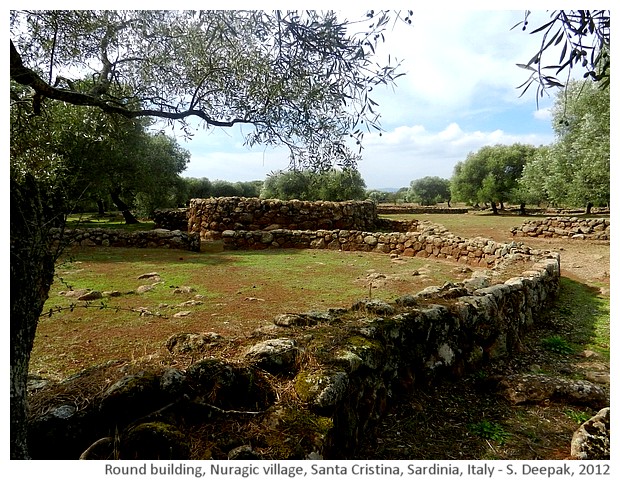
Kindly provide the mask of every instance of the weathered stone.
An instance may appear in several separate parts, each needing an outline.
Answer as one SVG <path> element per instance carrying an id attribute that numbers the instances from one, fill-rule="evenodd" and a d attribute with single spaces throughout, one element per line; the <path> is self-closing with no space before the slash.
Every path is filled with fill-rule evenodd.
<path id="1" fill-rule="evenodd" d="M 108 418 L 115 419 L 121 423 L 143 416 L 157 409 L 157 407 L 163 405 L 164 401 L 159 394 L 159 377 L 150 372 L 141 372 L 134 375 L 129 375 L 124 377 L 112 385 L 103 393 L 100 406 L 101 410 Z"/>
<path id="2" fill-rule="evenodd" d="M 77 300 L 84 301 L 90 301 L 99 299 L 103 298 L 103 294 L 99 291 L 91 291 L 89 292 L 84 294 L 78 297 Z"/>
<path id="3" fill-rule="evenodd" d="M 532 403 L 537 403 L 545 401 L 582 405 L 586 405 L 596 408 L 600 408 L 609 403 L 608 395 L 605 389 L 585 380 L 573 380 L 543 375 L 524 374 L 520 375 L 511 375 L 502 379 L 499 384 L 499 391 L 506 399 L 515 404 Z"/>
<path id="4" fill-rule="evenodd" d="M 608 407 L 601 410 L 593 417 L 583 423 L 573 435 L 571 443 L 571 456 L 576 459 L 581 460 L 610 460 L 610 408 Z"/>
<path id="5" fill-rule="evenodd" d="M 387 303 L 381 300 L 375 299 L 363 299 L 354 303 L 351 307 L 353 311 L 363 311 L 380 315 L 390 315 L 395 313 L 394 307 Z"/>
<path id="6" fill-rule="evenodd" d="M 187 286 L 182 286 L 177 288 L 176 287 L 173 291 L 173 294 L 186 294 L 195 292 L 195 290 L 193 287 Z"/>
<path id="7" fill-rule="evenodd" d="M 231 450 L 228 454 L 228 460 L 260 460 L 263 458 L 261 454 L 257 452 L 252 449 L 251 445 L 242 445 Z"/>
<path id="8" fill-rule="evenodd" d="M 208 347 L 221 340 L 222 337 L 218 334 L 214 332 L 210 332 L 206 333 L 177 333 L 168 338 L 165 344 L 170 353 L 177 354 L 181 354 L 202 353 L 206 351 Z"/>
<path id="9" fill-rule="evenodd" d="M 78 298 L 89 293 L 89 289 L 77 289 L 79 290 L 75 290 L 63 291 L 59 292 L 59 295 L 64 296 L 68 298 Z"/>
<path id="10" fill-rule="evenodd" d="M 166 395 L 171 398 L 177 398 L 184 392 L 186 375 L 181 371 L 174 368 L 169 368 L 160 376 L 160 390 Z"/>
<path id="11" fill-rule="evenodd" d="M 159 273 L 155 272 L 150 272 L 148 273 L 142 274 L 137 277 L 137 279 L 157 279 L 153 281 L 158 281 L 160 280 L 160 276 Z"/>
<path id="12" fill-rule="evenodd" d="M 301 400 L 308 403 L 315 409 L 320 412 L 325 413 L 333 411 L 346 392 L 349 382 L 348 375 L 344 372 L 302 372 L 298 374 L 295 380 L 295 390 Z"/>
<path id="13" fill-rule="evenodd" d="M 120 442 L 120 450 L 119 455 L 121 459 L 130 460 L 164 460 L 187 459 L 189 455 L 189 443 L 185 436 L 177 427 L 163 422 L 148 422 L 132 427 L 122 434 Z"/>
<path id="14" fill-rule="evenodd" d="M 152 285 L 140 285 L 136 290 L 137 293 L 140 294 L 145 293 L 154 289 L 155 287 Z"/>
<path id="15" fill-rule="evenodd" d="M 271 373 L 291 371 L 296 365 L 299 357 L 300 351 L 294 340 L 286 338 L 279 338 L 264 341 L 254 345 L 248 350 L 244 357 L 257 366 Z"/>

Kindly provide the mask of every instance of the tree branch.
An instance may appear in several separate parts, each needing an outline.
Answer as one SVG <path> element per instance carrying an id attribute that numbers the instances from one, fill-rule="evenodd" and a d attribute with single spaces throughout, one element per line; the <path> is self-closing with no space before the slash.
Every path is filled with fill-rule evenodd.
<path id="1" fill-rule="evenodd" d="M 182 120 L 192 116 L 198 117 L 211 126 L 224 127 L 231 127 L 238 123 L 254 124 L 253 120 L 246 118 L 236 118 L 224 121 L 214 119 L 201 110 L 192 108 L 180 111 L 168 111 L 153 109 L 138 109 L 134 110 L 122 105 L 114 105 L 99 96 L 55 87 L 46 82 L 34 71 L 24 65 L 21 56 L 10 39 L 10 78 L 21 85 L 28 86 L 33 89 L 37 98 L 47 98 L 61 101 L 76 105 L 97 107 L 106 112 L 118 114 L 127 118 L 154 117 L 172 120 Z"/>

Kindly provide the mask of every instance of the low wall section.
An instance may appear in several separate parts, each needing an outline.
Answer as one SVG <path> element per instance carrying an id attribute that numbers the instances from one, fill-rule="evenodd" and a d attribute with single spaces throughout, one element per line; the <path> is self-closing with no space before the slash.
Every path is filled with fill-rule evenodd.
<path id="1" fill-rule="evenodd" d="M 567 238 L 597 240 L 610 240 L 610 219 L 606 218 L 598 218 L 582 219 L 575 217 L 563 217 L 558 216 L 535 220 L 531 220 L 524 222 L 521 226 L 512 228 L 511 232 L 513 236 L 536 237 L 545 237 L 550 238 L 554 237 Z"/>
<path id="2" fill-rule="evenodd" d="M 395 205 L 377 204 L 377 214 L 427 214 L 425 213 L 434 214 L 465 214 L 469 212 L 469 208 L 462 208 L 440 207 L 431 206 L 425 207 L 413 204 L 399 204 Z"/>
<path id="3" fill-rule="evenodd" d="M 502 258 L 511 253 L 521 252 L 529 255 L 529 248 L 515 242 L 507 244 L 483 238 L 466 239 L 449 233 L 443 227 L 427 222 L 412 222 L 411 227 L 415 231 L 401 232 L 366 232 L 354 230 L 299 230 L 243 231 L 227 230 L 222 233 L 224 248 L 230 250 L 247 249 L 292 248 L 327 249 L 351 251 L 363 251 L 421 257 L 430 257 L 453 260 L 471 265 L 487 267 L 493 266 Z"/>
<path id="4" fill-rule="evenodd" d="M 130 247 L 147 248 L 170 248 L 194 251 L 200 251 L 200 237 L 196 234 L 191 234 L 177 230 L 157 229 L 131 232 L 114 229 L 94 228 L 84 229 L 67 229 L 63 232 L 57 228 L 52 231 L 52 241 L 57 242 L 63 241 L 67 245 L 94 246 Z"/>

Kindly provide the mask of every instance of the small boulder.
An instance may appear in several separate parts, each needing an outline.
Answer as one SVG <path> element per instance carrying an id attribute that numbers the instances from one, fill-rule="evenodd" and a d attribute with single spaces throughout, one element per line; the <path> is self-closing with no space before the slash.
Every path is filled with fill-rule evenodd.
<path id="1" fill-rule="evenodd" d="M 260 453 L 254 451 L 250 445 L 242 445 L 231 450 L 228 454 L 228 460 L 260 460 L 263 458 Z"/>
<path id="2" fill-rule="evenodd" d="M 139 275 L 137 278 L 141 280 L 142 279 L 156 279 L 153 281 L 158 281 L 160 280 L 160 276 L 159 273 L 155 272 L 149 272 L 151 273 L 147 273 Z"/>
<path id="3" fill-rule="evenodd" d="M 220 335 L 214 332 L 210 332 L 206 333 L 177 333 L 168 338 L 165 345 L 169 352 L 173 354 L 180 354 L 203 353 L 212 345 L 222 339 Z"/>
<path id="4" fill-rule="evenodd" d="M 322 371 L 317 372 L 302 372 L 298 374 L 295 380 L 295 391 L 301 400 L 310 404 L 312 408 L 321 414 L 329 415 L 334 412 L 338 404 L 345 396 L 349 383 L 349 377 L 345 372 L 341 371 L 328 372 Z"/>
<path id="5" fill-rule="evenodd" d="M 354 311 L 363 311 L 380 315 L 391 315 L 395 313 L 394 307 L 387 303 L 381 300 L 375 299 L 364 299 L 354 303 L 351 309 Z"/>
<path id="6" fill-rule="evenodd" d="M 189 458 L 190 450 L 190 446 L 187 438 L 179 429 L 172 425 L 161 422 L 150 422 L 137 425 L 127 430 L 121 437 L 119 455 L 121 459 L 130 460 L 166 460 L 185 459 Z"/>
<path id="7" fill-rule="evenodd" d="M 581 405 L 587 405 L 597 409 L 609 404 L 608 395 L 604 388 L 585 380 L 575 380 L 538 374 L 517 374 L 504 377 L 498 384 L 500 394 L 513 404 L 536 403 L 545 401 Z"/>
<path id="8" fill-rule="evenodd" d="M 300 352 L 294 340 L 286 338 L 278 338 L 264 341 L 254 345 L 248 350 L 245 356 L 252 363 L 258 367 L 272 373 L 287 371 L 291 370 L 297 362 Z"/>
<path id="9" fill-rule="evenodd" d="M 103 294 L 99 291 L 90 291 L 78 297 L 77 300 L 82 301 L 90 301 L 99 299 L 103 298 Z"/>
<path id="10" fill-rule="evenodd" d="M 599 411 L 595 416 L 584 422 L 574 434 L 571 443 L 571 456 L 576 459 L 581 460 L 610 460 L 610 408 L 608 407 Z"/>

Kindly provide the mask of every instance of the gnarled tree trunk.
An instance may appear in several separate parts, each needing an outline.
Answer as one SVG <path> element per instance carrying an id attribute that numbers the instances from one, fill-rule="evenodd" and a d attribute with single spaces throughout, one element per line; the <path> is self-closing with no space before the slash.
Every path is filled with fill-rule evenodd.
<path id="1" fill-rule="evenodd" d="M 128 205 L 120 198 L 120 193 L 119 189 L 114 189 L 110 191 L 112 200 L 117 207 L 121 212 L 125 220 L 126 224 L 136 224 L 140 222 L 137 219 L 131 212 Z"/>
<path id="2" fill-rule="evenodd" d="M 64 217 L 53 214 L 53 200 L 44 197 L 34 178 L 30 176 L 20 183 L 11 179 L 10 192 L 11 196 L 10 227 L 10 428 L 10 459 L 29 459 L 27 443 L 27 419 L 28 415 L 27 392 L 28 369 L 38 321 L 53 280 L 56 255 L 50 244 L 49 228 L 55 226 L 62 226 Z"/>

